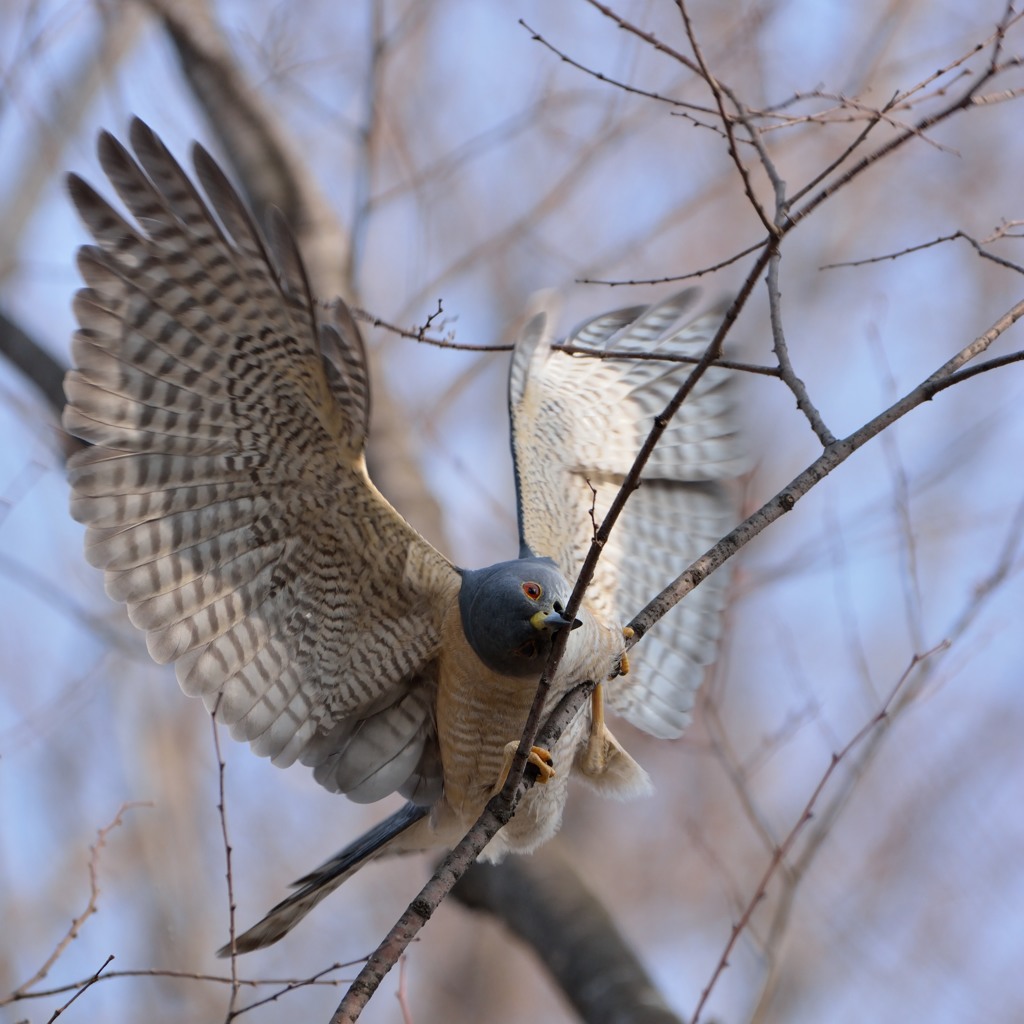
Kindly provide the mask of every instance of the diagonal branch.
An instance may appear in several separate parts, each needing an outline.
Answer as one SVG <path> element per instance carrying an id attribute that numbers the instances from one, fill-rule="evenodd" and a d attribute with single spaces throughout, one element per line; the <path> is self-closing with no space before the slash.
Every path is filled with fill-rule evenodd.
<path id="1" fill-rule="evenodd" d="M 565 642 L 563 632 L 538 687 L 537 697 L 504 790 L 493 799 L 468 834 L 442 862 L 435 873 L 374 952 L 339 1005 L 330 1024 L 347 1024 L 356 1020 L 382 980 L 432 914 L 499 829 L 511 818 L 516 805 L 533 783 L 524 773 L 526 753 L 536 735 L 538 743 L 549 748 L 588 700 L 596 681 L 583 682 L 562 699 L 540 732 L 532 722 L 539 716 Z M 626 644 L 631 648 L 655 622 L 705 578 L 766 527 L 795 506 L 797 500 L 870 439 L 946 387 L 966 363 L 989 348 L 998 337 L 1024 315 L 1023 299 L 922 383 L 853 434 L 830 445 L 825 452 L 787 486 L 694 563 L 630 622 L 635 634 Z M 704 356 L 657 422 L 595 538 L 566 611 L 574 615 L 611 529 L 671 416 L 715 357 L 731 321 L 728 314 Z"/>
<path id="2" fill-rule="evenodd" d="M 947 648 L 948 641 L 929 651 L 914 655 L 909 666 L 900 677 L 879 709 L 846 744 L 841 750 L 833 753 L 825 770 L 818 781 L 797 820 L 783 841 L 774 850 L 753 894 L 740 917 L 732 926 L 730 936 L 708 983 L 702 991 L 691 1019 L 692 1024 L 696 1024 L 718 979 L 728 966 L 730 957 L 740 936 L 747 927 L 755 911 L 765 897 L 769 883 L 792 849 L 797 839 L 812 819 L 817 802 L 839 765 L 866 739 L 886 723 L 899 694 L 918 665 L 934 654 Z"/>
<path id="3" fill-rule="evenodd" d="M 514 780 L 514 765 L 504 789 L 489 802 L 482 815 L 463 839 L 443 860 L 433 875 L 365 964 L 343 998 L 331 1020 L 331 1024 L 348 1024 L 355 1021 L 386 975 L 443 900 L 473 863 L 493 836 L 512 816 L 515 805 L 532 786 L 534 779 L 520 772 L 519 780 Z M 552 713 L 538 737 L 538 742 L 550 749 L 588 700 L 594 688 L 593 681 L 578 686 L 563 697 Z"/>
<path id="4" fill-rule="evenodd" d="M 781 307 L 781 291 L 779 283 L 779 264 L 781 257 L 777 251 L 769 260 L 766 282 L 769 301 L 769 314 L 774 350 L 778 364 L 779 376 L 795 395 L 797 407 L 806 417 L 822 445 L 827 448 L 835 439 L 809 395 L 805 383 L 796 373 L 789 355 L 788 345 L 785 336 Z"/>
<path id="5" fill-rule="evenodd" d="M 795 507 L 796 502 L 863 445 L 915 408 L 962 379 L 962 367 L 986 350 L 1009 328 L 1024 315 L 1024 299 L 1012 307 L 987 330 L 940 367 L 920 384 L 852 434 L 829 445 L 822 454 L 776 494 L 697 560 L 657 596 L 630 623 L 635 635 L 626 643 L 631 647 L 670 609 L 737 551 L 771 524 Z M 990 369 L 1003 363 L 999 360 L 992 360 Z"/>

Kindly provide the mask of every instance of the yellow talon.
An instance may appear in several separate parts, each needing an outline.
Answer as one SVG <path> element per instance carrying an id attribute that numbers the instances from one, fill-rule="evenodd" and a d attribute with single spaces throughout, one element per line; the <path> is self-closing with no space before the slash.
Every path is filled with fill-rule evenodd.
<path id="1" fill-rule="evenodd" d="M 527 763 L 535 767 L 537 771 L 537 782 L 544 785 L 556 774 L 553 764 L 553 760 L 549 751 L 534 745 L 529 752 Z"/>
<path id="2" fill-rule="evenodd" d="M 621 676 L 628 674 L 630 667 L 629 661 L 627 653 L 624 650 L 620 657 L 617 669 L 616 675 Z M 631 627 L 627 625 L 622 628 L 622 635 L 625 640 L 631 639 L 635 634 L 635 630 Z"/>
<path id="3" fill-rule="evenodd" d="M 549 751 L 537 746 L 532 746 L 527 759 L 527 767 L 532 765 L 537 771 L 537 783 L 546 784 L 556 773 L 553 764 L 553 759 Z M 513 741 L 505 745 L 502 769 L 497 782 L 490 792 L 492 796 L 496 794 L 502 790 L 508 777 L 515 754 L 518 748 L 518 742 Z"/>
<path id="4" fill-rule="evenodd" d="M 603 691 L 602 686 L 598 684 L 591 697 L 591 721 L 587 747 L 584 759 L 585 773 L 592 776 L 600 775 L 603 771 L 605 766 L 605 735 L 606 731 L 603 706 Z"/>

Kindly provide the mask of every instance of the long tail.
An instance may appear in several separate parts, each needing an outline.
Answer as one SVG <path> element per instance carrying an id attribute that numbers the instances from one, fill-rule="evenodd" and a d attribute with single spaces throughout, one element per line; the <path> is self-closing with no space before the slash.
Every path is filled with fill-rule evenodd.
<path id="1" fill-rule="evenodd" d="M 262 920 L 219 950 L 217 956 L 228 957 L 235 953 L 245 953 L 274 944 L 290 931 L 311 909 L 368 861 L 381 855 L 391 843 L 427 815 L 429 809 L 409 803 L 363 835 L 312 872 L 296 881 L 297 891 L 271 909 Z"/>

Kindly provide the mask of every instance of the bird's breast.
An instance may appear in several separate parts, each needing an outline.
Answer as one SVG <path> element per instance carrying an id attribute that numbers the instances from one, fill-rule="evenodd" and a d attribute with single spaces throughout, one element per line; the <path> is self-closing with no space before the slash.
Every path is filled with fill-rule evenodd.
<path id="1" fill-rule="evenodd" d="M 444 622 L 442 652 L 439 658 L 436 722 L 443 777 L 444 794 L 433 818 L 447 821 L 453 829 L 467 830 L 478 818 L 501 777 L 507 744 L 519 742 L 534 698 L 539 677 L 509 677 L 493 671 L 484 664 L 465 638 L 457 606 L 453 606 Z M 571 686 L 586 679 L 603 679 L 613 668 L 622 648 L 621 631 L 596 620 L 590 613 L 582 609 L 583 626 L 572 633 L 547 701 L 549 712 Z M 570 728 L 552 751 L 555 761 L 556 779 L 542 787 L 534 787 L 525 803 L 537 804 L 537 813 L 549 804 L 561 805 L 575 747 L 580 741 L 577 728 Z M 539 830 L 540 823 L 530 823 L 528 809 L 521 807 L 509 828 L 525 833 L 515 845 L 532 846 L 527 834 Z M 542 831 L 553 831 L 546 823 Z"/>
<path id="2" fill-rule="evenodd" d="M 504 676 L 487 668 L 461 636 L 456 642 L 446 643 L 439 667 L 436 721 L 444 784 L 444 801 L 468 827 L 479 815 L 499 780 L 504 762 L 506 745 L 520 739 L 535 694 L 537 679 Z"/>

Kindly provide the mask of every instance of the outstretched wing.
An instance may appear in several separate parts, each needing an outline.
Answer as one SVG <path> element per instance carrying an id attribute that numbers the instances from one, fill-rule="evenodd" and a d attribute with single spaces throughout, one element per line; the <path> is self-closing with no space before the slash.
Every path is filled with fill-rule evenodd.
<path id="1" fill-rule="evenodd" d="M 432 711 L 441 616 L 459 588 L 457 571 L 401 518 L 367 479 L 363 455 L 370 399 L 358 330 L 344 309 L 318 324 L 301 259 L 287 229 L 276 223 L 272 257 L 244 205 L 212 158 L 197 145 L 193 158 L 210 207 L 154 133 L 137 119 L 130 127 L 134 156 L 106 132 L 98 140 L 102 167 L 140 229 L 128 223 L 81 178 L 69 177 L 71 196 L 97 244 L 81 248 L 78 263 L 86 285 L 75 298 L 74 367 L 66 377 L 65 429 L 92 444 L 69 460 L 72 515 L 87 526 L 86 557 L 105 571 L 107 593 L 126 604 L 157 662 L 175 662 L 179 682 L 256 751 L 285 766 L 297 759 L 314 767 L 318 782 L 365 801 L 399 789 L 416 800 L 429 800 L 439 785 Z"/>
<path id="2" fill-rule="evenodd" d="M 570 580 L 576 578 L 592 539 L 657 417 L 692 370 L 692 364 L 641 358 L 652 355 L 701 356 L 715 335 L 724 310 L 716 309 L 688 322 L 683 320 L 697 293 L 690 289 L 651 307 L 636 307 L 607 313 L 575 329 L 565 343 L 601 352 L 636 353 L 638 358 L 595 358 L 551 349 L 543 314 L 530 321 L 513 355 L 510 379 L 510 405 L 521 545 L 536 554 L 551 556 Z M 732 499 L 724 483 L 741 472 L 743 461 L 734 421 L 728 371 L 713 367 L 706 372 L 669 425 L 644 470 L 641 487 L 631 495 L 603 553 L 586 600 L 594 612 L 608 621 L 624 623 L 733 525 Z M 607 685 L 609 703 L 636 725 L 657 736 L 677 736 L 689 722 L 696 688 L 714 655 L 720 631 L 725 575 L 717 572 L 663 618 L 630 654 L 631 672 Z"/>

